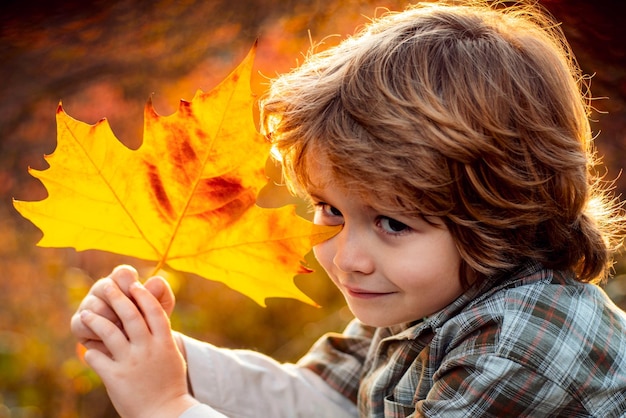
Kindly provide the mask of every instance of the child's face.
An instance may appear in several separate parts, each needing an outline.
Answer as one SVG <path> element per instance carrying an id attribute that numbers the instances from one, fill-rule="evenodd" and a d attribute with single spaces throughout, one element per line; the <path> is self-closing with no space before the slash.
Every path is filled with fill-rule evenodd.
<path id="1" fill-rule="evenodd" d="M 344 296 L 353 314 L 364 324 L 380 327 L 414 321 L 434 313 L 448 305 L 463 293 L 459 272 L 461 258 L 450 233 L 440 218 L 433 217 L 421 218 L 398 216 L 388 217 L 358 196 L 334 185 L 327 169 L 317 163 L 312 178 L 315 189 L 309 191 L 315 205 L 314 223 L 329 225 L 344 225 L 337 235 L 314 248 L 315 256 Z"/>

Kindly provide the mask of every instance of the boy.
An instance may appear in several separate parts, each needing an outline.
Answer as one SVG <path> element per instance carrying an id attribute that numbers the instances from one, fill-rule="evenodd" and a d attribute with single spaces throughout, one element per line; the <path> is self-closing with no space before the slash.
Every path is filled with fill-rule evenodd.
<path id="1" fill-rule="evenodd" d="M 133 268 L 121 267 L 93 287 L 71 322 L 74 334 L 87 346 L 86 361 L 100 374 L 119 413 L 126 417 L 246 417 L 250 416 L 391 417 L 420 416 L 466 417 L 621 416 L 626 410 L 626 317 L 595 284 L 606 276 L 623 231 L 624 219 L 594 175 L 591 136 L 579 71 L 557 25 L 530 7 L 504 9 L 475 2 L 464 4 L 422 4 L 374 21 L 356 36 L 327 51 L 311 55 L 302 66 L 275 80 L 262 104 L 264 128 L 280 157 L 290 189 L 311 199 L 317 223 L 344 226 L 336 236 L 314 248 L 315 256 L 343 295 L 356 318 L 342 334 L 324 335 L 296 365 L 280 364 L 259 353 L 221 349 L 171 332 L 167 317 L 174 305 L 170 289 L 162 279 L 153 278 L 140 286 Z"/>

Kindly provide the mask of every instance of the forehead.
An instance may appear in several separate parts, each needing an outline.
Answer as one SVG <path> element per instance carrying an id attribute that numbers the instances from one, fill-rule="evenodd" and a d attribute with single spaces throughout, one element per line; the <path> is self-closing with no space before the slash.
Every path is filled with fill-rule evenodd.
<path id="1" fill-rule="evenodd" d="M 337 177 L 333 164 L 329 161 L 328 157 L 321 153 L 309 151 L 304 156 L 304 165 L 306 184 L 303 185 L 307 191 L 316 190 L 321 190 L 332 186 L 336 187 L 341 183 Z"/>

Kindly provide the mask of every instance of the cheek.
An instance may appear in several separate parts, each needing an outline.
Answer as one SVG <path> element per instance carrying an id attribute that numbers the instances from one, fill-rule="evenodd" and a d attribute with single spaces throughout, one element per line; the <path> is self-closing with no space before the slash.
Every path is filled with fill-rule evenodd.
<path id="1" fill-rule="evenodd" d="M 313 251 L 314 255 L 317 260 L 327 273 L 330 273 L 331 266 L 333 265 L 334 253 L 332 244 L 328 241 L 324 242 L 313 247 Z"/>

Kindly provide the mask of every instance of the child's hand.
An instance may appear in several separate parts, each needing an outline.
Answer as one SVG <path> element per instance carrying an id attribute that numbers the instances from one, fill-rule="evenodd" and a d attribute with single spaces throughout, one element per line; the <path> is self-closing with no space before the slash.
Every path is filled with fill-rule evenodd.
<path id="1" fill-rule="evenodd" d="M 131 285 L 138 282 L 138 274 L 136 270 L 129 266 L 117 266 L 108 277 L 98 280 L 91 288 L 89 292 L 85 297 L 71 320 L 71 328 L 72 332 L 79 342 L 89 349 L 95 348 L 107 353 L 107 349 L 102 343 L 99 337 L 90 330 L 82 321 L 80 313 L 84 310 L 89 310 L 97 314 L 106 318 L 121 328 L 122 326 L 121 322 L 113 310 L 104 290 L 108 286 L 117 286 L 126 296 L 130 295 L 129 290 Z M 160 277 L 151 277 L 144 285 L 156 298 L 168 315 L 173 311 L 175 304 L 175 299 L 172 291 L 167 282 Z"/>
<path id="2" fill-rule="evenodd" d="M 95 348 L 88 349 L 85 355 L 85 360 L 101 378 L 117 411 L 124 417 L 176 417 L 196 402 L 188 392 L 184 359 L 178 349 L 170 328 L 168 316 L 157 298 L 138 282 L 132 282 L 128 289 L 131 299 L 125 295 L 115 283 L 105 283 L 100 290 L 109 303 L 112 315 L 102 315 L 89 310 L 80 311 L 80 317 L 82 321 L 105 347 L 106 351 Z M 111 321 L 111 317 L 119 318 L 121 325 Z"/>

